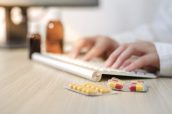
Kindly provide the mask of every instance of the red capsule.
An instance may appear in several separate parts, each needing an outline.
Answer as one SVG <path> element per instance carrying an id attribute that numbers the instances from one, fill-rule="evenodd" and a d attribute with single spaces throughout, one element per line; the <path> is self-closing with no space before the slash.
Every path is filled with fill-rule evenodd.
<path id="1" fill-rule="evenodd" d="M 136 85 L 132 84 L 134 85 L 129 86 L 129 90 L 132 91 L 136 91 Z"/>
<path id="2" fill-rule="evenodd" d="M 115 87 L 117 90 L 121 90 L 123 87 L 123 85 L 118 83 L 115 85 Z"/>

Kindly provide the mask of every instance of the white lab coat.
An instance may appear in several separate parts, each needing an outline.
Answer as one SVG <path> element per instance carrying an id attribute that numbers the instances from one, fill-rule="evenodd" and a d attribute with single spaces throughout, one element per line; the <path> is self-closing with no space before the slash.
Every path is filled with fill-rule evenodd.
<path id="1" fill-rule="evenodd" d="M 172 76 L 172 0 L 164 0 L 164 2 L 159 9 L 158 15 L 155 18 L 151 23 L 144 25 L 134 30 L 114 37 L 119 43 L 133 42 L 137 40 L 143 40 L 150 41 L 154 42 L 155 45 L 160 59 L 160 69 L 159 74 L 162 76 Z"/>

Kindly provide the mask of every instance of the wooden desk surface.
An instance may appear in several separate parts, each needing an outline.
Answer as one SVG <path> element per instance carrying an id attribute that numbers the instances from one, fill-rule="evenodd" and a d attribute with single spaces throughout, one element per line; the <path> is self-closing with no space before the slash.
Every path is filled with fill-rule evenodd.
<path id="1" fill-rule="evenodd" d="M 72 81 L 78 82 L 89 81 L 57 70 L 44 65 L 33 62 L 27 59 L 27 52 L 24 50 L 0 50 L 0 114 L 172 114 L 172 79 L 168 78 L 151 79 L 145 80 L 149 83 L 150 88 L 148 93 L 129 93 L 125 92 L 115 95 L 111 95 L 95 97 L 89 97 L 72 92 L 64 89 L 64 85 Z"/>

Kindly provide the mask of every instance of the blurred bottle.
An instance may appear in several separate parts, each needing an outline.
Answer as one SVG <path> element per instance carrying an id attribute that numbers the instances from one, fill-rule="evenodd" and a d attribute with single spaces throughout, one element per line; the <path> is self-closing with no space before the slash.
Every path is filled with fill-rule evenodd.
<path id="1" fill-rule="evenodd" d="M 60 15 L 58 10 L 57 9 L 53 9 L 49 12 L 50 14 L 49 20 L 50 18 L 50 20 L 47 25 L 46 36 L 46 52 L 50 53 L 61 54 L 63 53 L 63 46 L 64 34 L 64 30 L 62 22 L 60 20 Z"/>
<path id="2" fill-rule="evenodd" d="M 39 28 L 38 24 L 34 23 L 31 25 L 31 29 L 28 35 L 28 39 L 29 49 L 29 59 L 31 59 L 33 53 L 36 52 L 41 53 L 41 35 L 39 33 Z"/>

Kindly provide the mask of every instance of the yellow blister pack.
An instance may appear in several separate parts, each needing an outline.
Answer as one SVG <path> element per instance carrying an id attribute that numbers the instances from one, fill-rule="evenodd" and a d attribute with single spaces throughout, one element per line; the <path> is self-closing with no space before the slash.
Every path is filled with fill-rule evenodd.
<path id="1" fill-rule="evenodd" d="M 112 93 L 111 89 L 105 86 L 100 85 L 88 82 L 81 84 L 73 83 L 69 83 L 66 87 L 67 89 L 78 93 L 90 96 L 96 96 L 101 95 L 108 94 Z"/>

